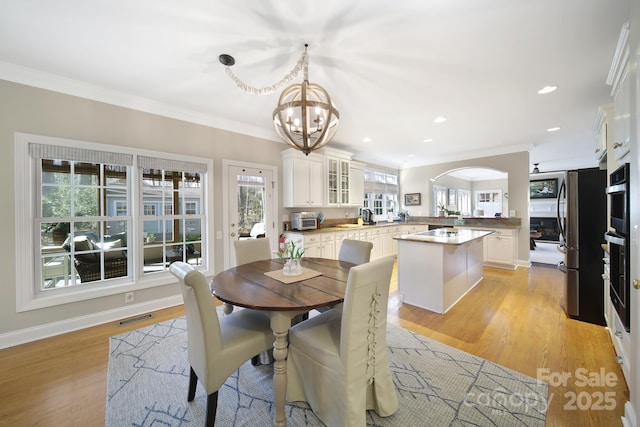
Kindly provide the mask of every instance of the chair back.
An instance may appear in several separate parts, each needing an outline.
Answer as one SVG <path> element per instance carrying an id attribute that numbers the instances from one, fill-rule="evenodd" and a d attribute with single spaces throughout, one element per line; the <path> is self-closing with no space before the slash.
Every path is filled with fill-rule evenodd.
<path id="1" fill-rule="evenodd" d="M 177 261 L 170 265 L 169 270 L 179 281 L 180 287 L 183 297 L 187 322 L 188 354 L 189 363 L 198 376 L 205 381 L 209 374 L 208 370 L 209 362 L 222 352 L 222 341 L 220 325 L 214 301 L 205 276 L 188 263 Z"/>
<path id="2" fill-rule="evenodd" d="M 394 261 L 394 256 L 388 256 L 351 268 L 349 274 L 346 287 L 344 303 L 342 311 L 340 345 L 340 356 L 345 366 L 345 372 L 355 375 L 365 375 L 368 381 L 374 380 L 376 363 L 386 359 L 387 346 L 386 339 L 386 324 L 389 290 Z"/>
<path id="3" fill-rule="evenodd" d="M 234 246 L 236 261 L 236 265 L 240 265 L 256 261 L 268 259 L 272 258 L 269 238 L 260 238 L 258 239 L 247 239 L 234 241 Z"/>
<path id="4" fill-rule="evenodd" d="M 358 265 L 369 262 L 371 253 L 373 246 L 372 242 L 348 239 L 344 239 L 339 251 L 338 260 L 352 263 Z"/>

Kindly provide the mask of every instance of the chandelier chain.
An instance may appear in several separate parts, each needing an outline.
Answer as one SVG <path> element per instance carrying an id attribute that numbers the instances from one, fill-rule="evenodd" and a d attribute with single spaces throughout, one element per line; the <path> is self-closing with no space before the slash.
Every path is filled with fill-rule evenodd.
<path id="1" fill-rule="evenodd" d="M 266 95 L 274 93 L 298 75 L 302 69 L 304 73 L 304 79 L 308 81 L 308 54 L 305 48 L 294 68 L 278 82 L 272 85 L 260 88 L 255 87 L 244 82 L 233 73 L 230 66 L 225 66 L 225 70 L 227 74 L 236 84 L 239 88 L 247 92 L 258 95 Z"/>

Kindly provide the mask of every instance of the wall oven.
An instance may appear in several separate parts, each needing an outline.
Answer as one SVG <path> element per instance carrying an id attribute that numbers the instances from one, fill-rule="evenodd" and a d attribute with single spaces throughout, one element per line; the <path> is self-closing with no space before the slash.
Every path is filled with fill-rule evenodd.
<path id="1" fill-rule="evenodd" d="M 610 229 L 605 235 L 605 239 L 609 244 L 610 266 L 610 299 L 620 319 L 626 330 L 630 331 L 630 259 L 629 240 L 630 222 L 629 215 L 630 211 L 629 188 L 629 164 L 625 164 L 610 174 L 607 190 L 609 196 L 610 214 Z"/>

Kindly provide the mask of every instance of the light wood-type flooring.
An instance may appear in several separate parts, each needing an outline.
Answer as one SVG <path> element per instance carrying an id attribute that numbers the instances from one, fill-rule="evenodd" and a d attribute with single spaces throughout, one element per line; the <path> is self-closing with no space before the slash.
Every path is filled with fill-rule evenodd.
<path id="1" fill-rule="evenodd" d="M 554 268 L 532 267 L 514 271 L 486 268 L 484 280 L 444 316 L 401 303 L 394 272 L 389 308 L 390 322 L 533 377 L 537 377 L 537 370 L 546 368 L 553 378 L 569 375 L 564 385 L 549 387 L 550 404 L 546 426 L 618 426 L 629 394 L 620 367 L 616 364 L 614 352 L 608 333 L 604 327 L 567 319 L 564 312 L 564 276 Z M 0 426 L 102 426 L 104 422 L 109 336 L 182 315 L 184 309 L 180 306 L 152 313 L 152 319 L 121 326 L 111 323 L 11 348 L 0 350 Z M 603 385 L 601 371 L 618 379 L 615 385 Z M 175 390 L 186 398 L 186 385 L 184 390 Z M 583 374 L 591 375 L 590 381 L 584 381 Z"/>

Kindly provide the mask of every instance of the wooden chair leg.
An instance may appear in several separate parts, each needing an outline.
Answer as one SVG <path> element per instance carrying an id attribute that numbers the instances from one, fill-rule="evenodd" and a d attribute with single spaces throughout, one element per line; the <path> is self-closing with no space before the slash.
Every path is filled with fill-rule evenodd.
<path id="1" fill-rule="evenodd" d="M 208 395 L 207 402 L 206 421 L 205 426 L 210 427 L 214 427 L 217 409 L 218 391 Z"/>
<path id="2" fill-rule="evenodd" d="M 189 402 L 193 401 L 193 400 L 195 396 L 197 384 L 197 376 L 193 369 L 193 368 L 190 367 L 190 377 L 188 391 L 188 400 Z"/>

